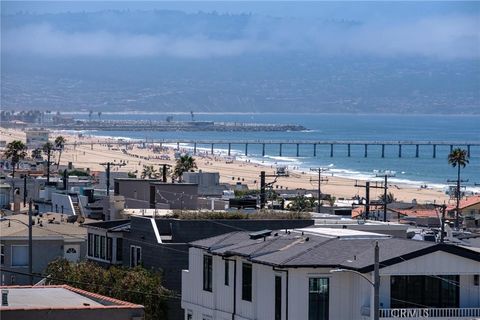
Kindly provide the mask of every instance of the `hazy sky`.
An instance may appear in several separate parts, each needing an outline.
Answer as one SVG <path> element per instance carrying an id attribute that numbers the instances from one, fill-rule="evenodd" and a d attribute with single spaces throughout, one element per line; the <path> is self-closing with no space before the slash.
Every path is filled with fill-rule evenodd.
<path id="1" fill-rule="evenodd" d="M 480 2 L 300 2 L 235 2 L 231 1 L 217 2 L 139 2 L 117 1 L 104 2 L 84 1 L 80 2 L 70 1 L 51 2 L 37 1 L 22 2 L 18 1 L 1 1 L 2 15 L 14 15 L 7 19 L 2 19 L 2 53 L 28 53 L 46 56 L 118 56 L 122 57 L 165 56 L 196 58 L 237 55 L 262 52 L 272 52 L 298 50 L 330 55 L 350 53 L 380 56 L 418 56 L 444 59 L 461 58 L 480 58 Z M 201 23 L 188 33 L 178 34 L 167 33 L 160 29 L 155 29 L 155 23 L 152 19 L 152 28 L 138 31 L 135 25 L 137 20 L 129 20 L 128 13 L 120 20 L 107 14 L 96 17 L 87 30 L 78 29 L 67 20 L 60 26 L 50 15 L 34 22 L 16 21 L 15 13 L 21 12 L 38 13 L 85 12 L 111 10 L 150 11 L 157 9 L 180 10 L 186 12 L 250 13 L 254 14 L 233 38 L 219 39 L 212 36 L 212 30 L 206 30 Z M 120 31 L 112 30 L 111 25 L 117 23 L 126 25 Z M 146 13 L 142 23 L 147 25 L 151 16 Z M 354 26 L 342 24 L 344 20 L 356 22 Z M 324 24 L 333 19 L 335 23 Z M 279 21 L 272 17 L 283 17 Z"/>

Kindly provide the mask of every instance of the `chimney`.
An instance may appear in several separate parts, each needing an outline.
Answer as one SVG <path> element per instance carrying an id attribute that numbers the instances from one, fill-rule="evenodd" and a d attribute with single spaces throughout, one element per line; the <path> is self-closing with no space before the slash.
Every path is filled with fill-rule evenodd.
<path id="1" fill-rule="evenodd" d="M 5 289 L 3 289 L 2 292 L 2 306 L 8 306 L 8 293 L 9 291 Z"/>

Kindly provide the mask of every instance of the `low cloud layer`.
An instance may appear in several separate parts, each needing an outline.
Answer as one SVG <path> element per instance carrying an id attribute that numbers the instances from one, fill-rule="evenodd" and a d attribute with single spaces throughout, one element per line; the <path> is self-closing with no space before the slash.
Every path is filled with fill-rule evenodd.
<path id="1" fill-rule="evenodd" d="M 398 21 L 390 23 L 368 22 L 354 23 L 317 21 L 313 20 L 284 19 L 278 20 L 255 17 L 244 26 L 239 34 L 230 38 L 219 38 L 201 30 L 194 31 L 189 34 L 162 33 L 161 29 L 154 33 L 122 32 L 107 31 L 101 28 L 87 31 L 68 31 L 57 28 L 47 21 L 13 27 L 6 25 L 1 34 L 2 51 L 6 53 L 26 53 L 43 56 L 140 57 L 164 56 L 188 58 L 224 57 L 255 53 L 304 51 L 327 55 L 348 54 L 357 54 L 379 56 L 422 56 L 446 59 L 465 58 L 480 58 L 480 18 L 474 15 L 457 15 L 428 17 L 400 24 Z"/>

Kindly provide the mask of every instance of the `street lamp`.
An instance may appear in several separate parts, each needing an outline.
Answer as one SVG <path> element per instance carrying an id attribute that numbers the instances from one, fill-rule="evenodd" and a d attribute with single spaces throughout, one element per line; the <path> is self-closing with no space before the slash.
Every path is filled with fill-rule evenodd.
<path id="1" fill-rule="evenodd" d="M 379 264 L 379 251 L 378 240 L 375 244 L 374 263 L 374 280 L 373 282 L 367 277 L 363 274 L 359 272 L 354 270 L 346 269 L 339 268 L 330 270 L 330 273 L 345 272 L 353 273 L 358 275 L 365 279 L 369 283 L 373 286 L 374 290 L 374 320 L 379 320 L 379 291 L 380 287 Z"/>
<path id="2" fill-rule="evenodd" d="M 29 223 L 27 224 L 21 220 L 9 218 L 4 217 L 0 218 L 0 221 L 12 221 L 20 223 L 28 227 L 28 234 L 29 240 L 28 238 L 29 246 L 28 244 L 29 250 L 28 254 L 29 258 L 29 270 L 30 284 L 33 285 L 33 258 L 32 260 L 33 254 L 33 247 L 32 226 L 32 213 L 33 215 L 32 206 L 32 201 L 30 198 L 29 205 L 29 209 L 28 213 L 29 219 Z"/>

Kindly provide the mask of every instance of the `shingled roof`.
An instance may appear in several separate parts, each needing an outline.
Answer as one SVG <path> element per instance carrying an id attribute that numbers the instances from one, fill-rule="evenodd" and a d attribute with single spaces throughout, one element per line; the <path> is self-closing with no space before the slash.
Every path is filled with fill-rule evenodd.
<path id="1" fill-rule="evenodd" d="M 384 235 L 355 231 L 355 236 L 341 234 L 336 237 L 334 233 L 342 229 L 332 229 L 328 234 L 321 234 L 328 228 L 320 228 L 319 233 L 311 232 L 312 229 L 296 230 L 286 233 L 282 231 L 273 232 L 268 236 L 257 239 L 251 239 L 249 233 L 244 231 L 234 232 L 219 236 L 192 242 L 191 246 L 203 249 L 215 255 L 230 256 L 241 256 L 252 262 L 286 268 L 309 267 L 321 267 L 344 268 L 367 272 L 373 268 L 375 242 L 378 242 L 381 266 L 383 267 L 413 258 L 421 255 L 440 250 L 470 258 L 480 261 L 480 255 L 476 252 L 462 247 L 389 237 Z"/>

